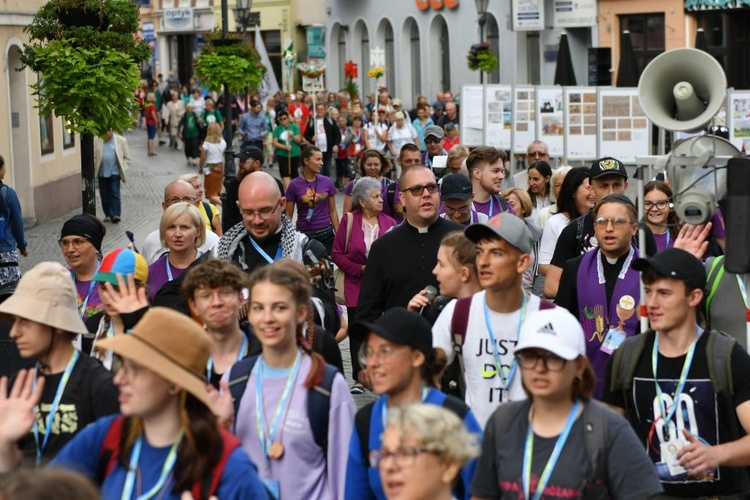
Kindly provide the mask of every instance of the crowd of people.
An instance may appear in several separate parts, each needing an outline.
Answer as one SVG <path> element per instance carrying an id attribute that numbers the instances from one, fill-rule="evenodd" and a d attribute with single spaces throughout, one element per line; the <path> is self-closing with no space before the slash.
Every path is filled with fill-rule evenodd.
<path id="1" fill-rule="evenodd" d="M 750 356 L 747 352 L 747 277 L 724 270 L 723 214 L 702 226 L 678 225 L 667 178 L 648 182 L 642 201 L 627 197 L 629 172 L 619 159 L 604 156 L 587 167 L 556 167 L 542 141 L 530 143 L 519 174 L 510 177 L 507 153 L 487 145 L 470 150 L 456 143 L 460 128 L 456 102 L 448 91 L 431 104 L 422 96 L 410 112 L 384 89 L 362 102 L 346 94 L 276 96 L 264 107 L 254 96 L 237 115 L 236 177 L 225 179 L 221 106 L 168 78 L 160 101 L 185 111 L 169 138 L 200 171 L 179 177 L 165 187 L 161 221 L 140 248 L 119 248 L 102 255 L 107 226 L 93 215 L 72 216 L 60 229 L 61 262 L 43 262 L 22 276 L 0 308 L 16 346 L 20 370 L 0 385 L 0 498 L 30 498 L 42 483 L 51 491 L 76 491 L 69 497 L 144 498 L 400 499 L 745 498 L 750 492 Z M 101 146 L 102 168 L 117 180 L 99 182 L 113 193 L 127 158 L 117 152 L 117 135 Z M 351 373 L 345 373 L 340 343 L 348 338 Z M 352 395 L 371 393 L 378 398 L 358 408 Z M 120 214 L 110 204 L 105 213 L 111 223 Z M 638 228 L 645 230 L 646 248 L 638 248 Z M 270 164 L 278 166 L 278 179 L 263 169 Z M 341 215 L 335 201 L 340 192 L 344 202 Z M 20 233 L 14 251 L 26 248 Z"/>

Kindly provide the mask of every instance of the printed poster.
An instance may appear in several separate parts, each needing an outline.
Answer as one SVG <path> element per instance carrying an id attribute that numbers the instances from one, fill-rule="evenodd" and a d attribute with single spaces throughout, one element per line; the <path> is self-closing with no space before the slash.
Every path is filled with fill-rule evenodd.
<path id="1" fill-rule="evenodd" d="M 600 88 L 598 101 L 599 115 L 598 123 L 599 145 L 599 156 L 612 156 L 627 164 L 635 164 L 637 156 L 645 156 L 650 154 L 650 123 L 640 105 L 637 88 Z"/>
<path id="2" fill-rule="evenodd" d="M 491 85 L 485 88 L 486 115 L 487 115 L 484 141 L 486 145 L 492 146 L 500 149 L 507 150 L 511 150 L 512 108 L 512 86 Z"/>
<path id="3" fill-rule="evenodd" d="M 597 149 L 597 89 L 593 87 L 567 87 L 565 91 L 565 99 L 564 104 L 565 112 L 566 152 L 565 156 L 567 160 L 593 160 L 598 158 Z"/>
<path id="4" fill-rule="evenodd" d="M 484 93 L 482 85 L 464 85 L 461 93 L 460 120 L 461 125 L 460 134 L 460 143 L 465 146 L 470 147 L 475 147 L 484 145 Z"/>
<path id="5" fill-rule="evenodd" d="M 563 98 L 563 87 L 555 86 L 557 87 L 538 87 L 536 90 L 537 116 L 536 125 L 536 133 L 537 139 L 547 143 L 550 157 L 559 157 L 564 155 L 564 137 L 565 129 L 564 125 Z"/>
<path id="6" fill-rule="evenodd" d="M 512 120 L 513 142 L 513 153 L 518 154 L 526 154 L 527 148 L 529 144 L 536 139 L 536 119 L 535 88 L 530 86 L 518 86 L 513 88 L 513 100 L 512 107 L 513 111 Z"/>
<path id="7" fill-rule="evenodd" d="M 731 91 L 729 95 L 729 114 L 730 120 L 729 124 L 730 140 L 740 151 L 744 145 L 746 153 L 750 150 L 750 91 Z"/>

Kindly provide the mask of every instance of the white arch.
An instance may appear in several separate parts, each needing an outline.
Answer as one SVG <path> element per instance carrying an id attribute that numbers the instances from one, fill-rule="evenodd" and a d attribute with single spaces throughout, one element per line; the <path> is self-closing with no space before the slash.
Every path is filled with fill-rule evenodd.
<path id="1" fill-rule="evenodd" d="M 342 33 L 346 36 L 346 32 L 343 29 L 343 25 L 337 21 L 332 26 L 330 30 L 327 30 L 327 48 L 328 68 L 326 72 L 326 86 L 329 92 L 335 91 L 344 86 L 343 67 L 347 60 L 348 48 L 348 44 L 346 44 L 343 61 L 340 52 L 340 37 Z"/>
<path id="2" fill-rule="evenodd" d="M 500 31 L 499 27 L 499 23 L 497 19 L 493 14 L 488 12 L 487 15 L 487 20 L 484 31 L 485 41 L 489 42 L 491 51 L 493 52 L 499 63 L 495 69 L 487 75 L 487 82 L 495 84 L 500 83 L 500 67 L 499 44 Z M 494 27 L 494 37 L 491 37 L 492 29 Z"/>
<path id="3" fill-rule="evenodd" d="M 400 46 L 402 55 L 399 62 L 399 82 L 401 85 L 401 93 L 405 103 L 412 107 L 416 104 L 416 99 L 422 92 L 422 88 L 424 84 L 422 73 L 425 69 L 422 63 L 421 51 L 421 36 L 419 25 L 414 17 L 409 16 L 404 21 L 401 32 L 401 41 Z M 416 30 L 417 36 L 417 40 L 412 43 L 412 30 Z"/>
<path id="4" fill-rule="evenodd" d="M 387 70 L 384 80 L 385 87 L 388 87 L 389 91 L 392 96 L 401 95 L 400 89 L 397 89 L 396 72 L 396 34 L 393 28 L 393 24 L 389 18 L 385 17 L 380 19 L 376 33 L 376 46 L 380 47 L 385 52 L 385 66 Z M 401 75 L 399 75 L 399 83 L 401 83 Z"/>

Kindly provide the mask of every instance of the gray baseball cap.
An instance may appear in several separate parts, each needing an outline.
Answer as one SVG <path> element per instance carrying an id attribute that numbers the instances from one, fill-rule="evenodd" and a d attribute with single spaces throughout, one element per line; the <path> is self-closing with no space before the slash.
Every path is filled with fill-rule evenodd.
<path id="1" fill-rule="evenodd" d="M 426 138 L 430 136 L 434 136 L 438 139 L 444 139 L 444 130 L 440 126 L 434 125 L 428 125 L 424 130 L 424 137 Z"/>
<path id="2" fill-rule="evenodd" d="M 502 213 L 483 223 L 476 223 L 469 226 L 465 229 L 465 234 L 468 239 L 476 243 L 483 239 L 492 238 L 501 238 L 525 254 L 531 253 L 535 241 L 534 237 L 524 221 L 515 215 L 507 213 Z"/>

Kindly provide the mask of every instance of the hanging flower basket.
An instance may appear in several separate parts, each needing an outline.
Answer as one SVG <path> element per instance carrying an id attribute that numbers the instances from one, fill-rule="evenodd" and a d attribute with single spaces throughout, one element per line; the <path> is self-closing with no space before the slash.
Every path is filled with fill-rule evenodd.
<path id="1" fill-rule="evenodd" d="M 194 65 L 196 75 L 200 78 L 203 84 L 211 91 L 220 92 L 223 86 L 227 87 L 231 93 L 239 92 L 248 87 L 253 90 L 259 87 L 266 69 L 262 64 L 259 55 L 251 43 L 233 34 L 226 38 L 221 36 L 221 31 L 215 30 L 204 36 L 209 43 L 201 47 L 201 53 Z"/>
<path id="2" fill-rule="evenodd" d="M 492 72 L 498 65 L 498 60 L 492 52 L 490 47 L 487 42 L 472 45 L 467 55 L 467 63 L 470 70 L 475 71 Z"/>
<path id="3" fill-rule="evenodd" d="M 378 79 L 384 76 L 387 69 L 383 67 L 378 65 L 371 68 L 368 72 L 368 76 L 372 79 Z"/>

